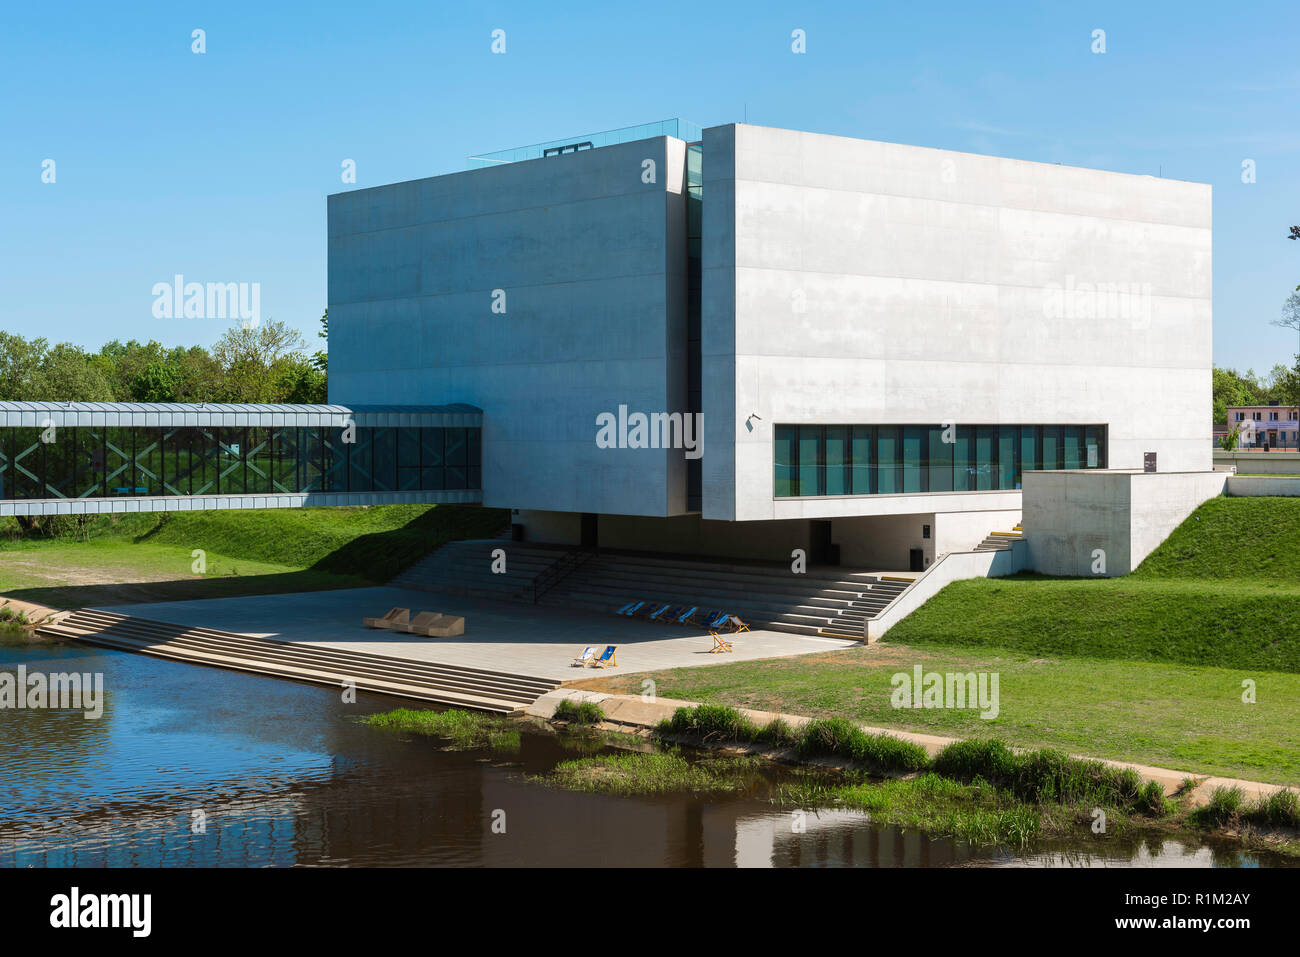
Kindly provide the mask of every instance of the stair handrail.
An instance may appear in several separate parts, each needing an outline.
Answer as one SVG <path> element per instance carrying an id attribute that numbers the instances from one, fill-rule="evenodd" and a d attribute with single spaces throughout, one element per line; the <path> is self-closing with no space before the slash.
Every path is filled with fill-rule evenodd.
<path id="1" fill-rule="evenodd" d="M 553 588 L 593 557 L 596 551 L 590 549 L 579 549 L 565 554 L 556 562 L 544 569 L 531 582 L 532 603 L 537 604 L 541 596 Z"/>

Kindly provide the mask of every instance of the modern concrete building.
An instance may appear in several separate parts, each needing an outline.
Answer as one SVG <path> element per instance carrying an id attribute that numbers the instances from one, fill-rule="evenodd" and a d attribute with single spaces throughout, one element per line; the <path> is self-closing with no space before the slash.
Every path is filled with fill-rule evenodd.
<path id="1" fill-rule="evenodd" d="M 523 535 L 536 540 L 775 559 L 805 547 L 816 561 L 899 568 L 967 548 L 1021 520 L 1024 475 L 1039 470 L 1139 470 L 1152 452 L 1166 474 L 1210 471 L 1211 189 L 1192 183 L 738 124 L 702 130 L 673 122 L 475 158 L 477 169 L 329 197 L 330 399 L 368 405 L 467 404 L 482 410 L 483 504 L 515 509 Z M 1136 416 L 1131 410 L 1159 405 L 1160 416 Z"/>
<path id="2" fill-rule="evenodd" d="M 702 129 L 674 120 L 475 157 L 466 171 L 329 196 L 330 406 L 198 406 L 22 403 L 0 404 L 0 514 L 414 501 L 475 502 L 514 510 L 518 535 L 535 542 L 788 561 L 797 548 L 814 564 L 918 570 L 1025 520 L 1028 555 L 1000 565 L 1086 575 L 1100 547 L 1123 573 L 1215 484 L 1211 472 L 1211 205 L 1208 185 L 739 124 Z M 1153 496 L 1170 505 L 1153 524 L 1141 518 Z"/>

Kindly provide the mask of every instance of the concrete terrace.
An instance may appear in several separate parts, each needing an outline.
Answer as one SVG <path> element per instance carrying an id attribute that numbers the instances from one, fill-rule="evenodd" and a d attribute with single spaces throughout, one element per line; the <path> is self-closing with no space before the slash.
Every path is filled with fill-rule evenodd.
<path id="1" fill-rule="evenodd" d="M 733 654 L 709 654 L 713 642 L 706 630 L 624 619 L 616 615 L 500 602 L 391 587 L 366 588 L 173 602 L 115 605 L 102 610 L 135 617 L 283 641 L 447 665 L 511 672 L 568 681 L 595 674 L 595 669 L 576 669 L 570 662 L 586 646 L 618 645 L 616 674 L 708 665 L 821 652 L 854 646 L 852 641 L 758 630 L 734 636 Z M 379 616 L 394 606 L 411 608 L 412 617 L 422 609 L 466 617 L 466 634 L 444 640 L 402 635 L 362 627 L 362 617 Z"/>

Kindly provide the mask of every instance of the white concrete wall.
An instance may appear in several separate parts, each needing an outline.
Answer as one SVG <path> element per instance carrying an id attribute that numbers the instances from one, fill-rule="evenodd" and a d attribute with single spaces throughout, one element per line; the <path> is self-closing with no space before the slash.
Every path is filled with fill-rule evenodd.
<path id="1" fill-rule="evenodd" d="M 1224 467 L 1235 466 L 1238 473 L 1271 473 L 1300 474 L 1300 452 L 1226 452 L 1217 449 L 1213 454 L 1213 460 L 1216 467 Z"/>
<path id="2" fill-rule="evenodd" d="M 365 404 L 469 403 L 484 410 L 482 438 L 483 502 L 488 506 L 656 515 L 685 512 L 685 460 L 681 450 L 598 449 L 596 419 L 600 412 L 671 412 L 685 410 L 686 312 L 685 143 L 670 136 L 339 194 L 329 197 L 330 392 L 333 400 Z M 490 311 L 496 288 L 506 291 L 506 314 Z M 643 182 L 645 159 L 656 162 L 655 183 Z"/>
<path id="3" fill-rule="evenodd" d="M 832 541 L 840 546 L 841 565 L 891 571 L 905 571 L 909 569 L 910 549 L 922 548 L 927 566 L 936 558 L 934 531 L 935 516 L 931 513 L 838 518 L 832 520 Z M 931 539 L 923 539 L 923 526 L 927 524 L 931 525 Z"/>
<path id="4" fill-rule="evenodd" d="M 704 421 L 703 505 L 705 517 L 742 520 L 870 514 L 883 504 L 867 497 L 797 502 L 773 498 L 773 426 L 780 424 L 1106 424 L 1111 467 L 1140 468 L 1144 451 L 1157 451 L 1163 471 L 1209 469 L 1211 334 L 1211 202 L 1207 185 L 735 124 L 704 131 L 703 309 Z M 1056 297 L 1089 283 L 1149 285 L 1149 309 L 1132 316 L 1096 315 L 1097 297 L 1073 297 L 1074 316 L 1053 314 Z M 965 503 L 937 506 L 920 501 L 896 506 L 902 512 L 983 508 L 972 494 Z"/>
<path id="5" fill-rule="evenodd" d="M 1025 475 L 1023 520 L 1031 570 L 1044 574 L 1111 577 L 1128 574 L 1204 501 L 1224 493 L 1229 476 L 1223 472 L 1155 473 L 1109 471 L 1043 471 Z M 1093 572 L 1097 549 L 1104 552 L 1105 573 Z"/>
<path id="6" fill-rule="evenodd" d="M 1017 508 L 992 511 L 967 511 L 836 518 L 832 520 L 832 540 L 840 546 L 841 564 L 846 566 L 903 571 L 908 570 L 911 548 L 922 548 L 927 567 L 944 554 L 971 550 L 993 531 L 1010 531 L 1021 520 L 1021 511 Z M 931 526 L 931 538 L 923 538 L 925 524 Z"/>
<path id="7" fill-rule="evenodd" d="M 948 512 L 935 515 L 935 549 L 937 554 L 971 550 L 993 532 L 1011 531 L 1021 520 L 1021 510 L 1017 508 L 997 511 Z"/>
<path id="8" fill-rule="evenodd" d="M 1236 497 L 1291 497 L 1300 496 L 1300 479 L 1280 477 L 1244 476 L 1233 476 L 1228 478 L 1226 494 Z"/>

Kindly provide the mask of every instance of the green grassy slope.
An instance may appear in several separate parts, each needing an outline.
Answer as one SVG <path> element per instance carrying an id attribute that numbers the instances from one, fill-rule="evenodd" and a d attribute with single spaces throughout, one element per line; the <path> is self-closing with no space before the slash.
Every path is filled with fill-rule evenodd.
<path id="1" fill-rule="evenodd" d="M 1175 662 L 1300 673 L 1300 500 L 1276 498 L 1219 498 L 1203 505 L 1129 577 L 1114 579 L 1051 579 L 1033 575 L 955 582 L 889 632 L 886 641 L 923 646 L 1009 648 L 1036 654 Z"/>
<path id="2" fill-rule="evenodd" d="M 1204 503 L 1151 554 L 1131 577 L 1138 580 L 1177 579 L 1232 579 L 1300 588 L 1300 498 L 1236 498 L 1220 497 Z"/>
<path id="3" fill-rule="evenodd" d="M 77 534 L 66 533 L 52 538 L 18 539 L 15 527 L 0 527 L 0 594 L 59 607 L 280 592 L 384 583 L 445 541 L 494 535 L 509 519 L 506 511 L 468 506 L 397 505 L 362 508 L 310 508 L 98 516 Z M 206 572 L 197 575 L 192 569 L 194 549 L 205 552 Z"/>

